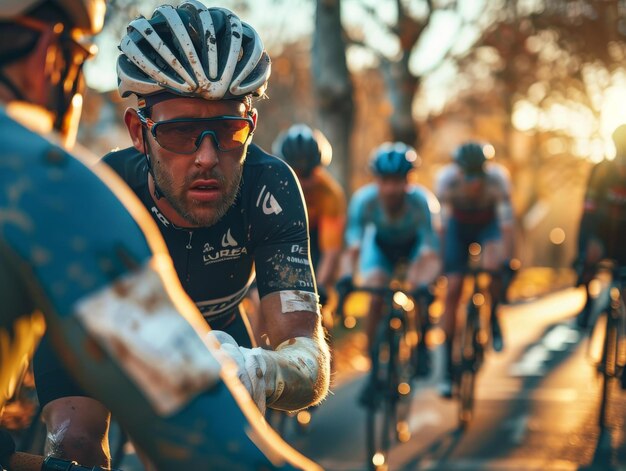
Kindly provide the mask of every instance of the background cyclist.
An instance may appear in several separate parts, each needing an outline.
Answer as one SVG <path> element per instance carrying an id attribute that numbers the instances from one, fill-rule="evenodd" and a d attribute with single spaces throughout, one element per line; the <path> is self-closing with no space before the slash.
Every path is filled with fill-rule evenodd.
<path id="1" fill-rule="evenodd" d="M 100 31 L 104 18 L 104 0 L 76 0 L 72 2 L 59 2 L 51 0 L 3 0 L 0 4 L 0 127 L 3 145 L 0 154 L 9 151 L 14 153 L 13 158 L 20 155 L 41 157 L 52 146 L 37 135 L 42 134 L 57 141 L 72 141 L 76 131 L 78 108 L 70 106 L 73 96 L 80 91 L 83 63 L 90 55 L 89 51 L 75 43 L 76 39 L 84 40 Z M 1 328 L 10 335 L 0 335 L 0 410 L 11 395 L 17 382 L 13 379 L 23 371 L 44 328 L 42 319 L 36 316 L 29 317 L 34 307 L 25 287 L 19 285 L 19 277 L 11 269 L 6 254 L 2 231 L 6 224 L 0 227 L 0 295 L 2 302 Z M 31 327 L 17 330 L 13 324 L 19 317 L 11 317 L 12 312 L 20 315 L 20 322 Z M 55 61 L 46 61 L 52 54 L 56 57 Z"/>
<path id="2" fill-rule="evenodd" d="M 295 124 L 278 136 L 273 145 L 273 153 L 291 166 L 298 178 L 306 201 L 309 224 L 310 246 L 310 254 L 315 273 L 320 302 L 323 306 L 326 302 L 328 289 L 334 285 L 339 257 L 341 253 L 345 225 L 346 203 L 345 193 L 340 185 L 325 167 L 331 162 L 332 150 L 330 144 L 321 132 L 304 124 Z"/>
<path id="3" fill-rule="evenodd" d="M 384 143 L 375 150 L 370 162 L 370 168 L 375 178 L 374 182 L 359 189 L 350 199 L 345 239 L 346 247 L 340 262 L 340 278 L 337 284 L 337 292 L 341 297 L 353 289 L 353 275 L 358 273 L 365 287 L 387 287 L 398 263 L 404 260 L 407 264 L 406 281 L 415 296 L 427 296 L 431 302 L 430 287 L 440 272 L 439 246 L 433 219 L 438 215 L 438 205 L 433 195 L 423 187 L 408 182 L 408 176 L 418 158 L 416 151 L 403 143 Z M 369 347 L 371 347 L 383 309 L 383 299 L 379 296 L 372 296 L 366 329 Z M 367 399 L 367 388 L 362 399 Z"/>
<path id="4" fill-rule="evenodd" d="M 263 96 L 270 73 L 270 60 L 256 31 L 225 8 L 208 8 L 194 0 L 190 0 L 175 8 L 166 4 L 156 9 L 149 20 L 142 17 L 132 21 L 121 43 L 117 68 L 120 94 L 125 97 L 134 94 L 138 99 L 138 109 L 128 109 L 123 116 L 134 146 L 108 155 L 104 159 L 128 184 L 151 213 L 164 238 L 181 283 L 222 343 L 222 348 L 238 362 L 241 379 L 262 411 L 267 406 L 291 411 L 319 402 L 328 391 L 329 357 L 321 328 L 318 300 L 308 255 L 308 236 L 304 202 L 293 175 L 284 163 L 250 143 L 258 117 L 252 98 Z M 109 419 L 108 410 L 87 395 L 67 375 L 46 342 L 37 351 L 35 366 L 37 392 L 44 409 L 49 438 L 70 457 L 89 465 L 105 465 L 108 450 L 102 436 Z M 252 341 L 238 307 L 254 277 L 254 266 L 261 299 L 261 318 Z M 207 49 L 203 39 L 211 31 L 217 47 Z M 267 349 L 250 349 L 255 340 Z M 153 47 L 159 37 L 164 46 Z"/>
<path id="5" fill-rule="evenodd" d="M 444 262 L 444 271 L 448 279 L 445 307 L 442 320 L 445 333 L 446 366 L 440 388 L 442 396 L 451 398 L 453 361 L 452 351 L 456 326 L 456 318 L 464 274 L 468 261 L 468 249 L 471 243 L 479 243 L 482 247 L 482 262 L 485 269 L 500 273 L 513 255 L 513 213 L 510 196 L 510 178 L 507 169 L 499 164 L 487 161 L 482 144 L 475 142 L 467 142 L 458 147 L 453 155 L 453 162 L 440 170 L 436 183 L 436 194 L 442 206 L 442 243 Z M 490 287 L 492 300 L 491 313 L 492 342 L 494 350 L 499 351 L 503 348 L 502 332 L 496 314 L 501 294 L 501 276 L 493 275 Z"/>
<path id="6" fill-rule="evenodd" d="M 578 255 L 576 264 L 580 274 L 579 280 L 587 289 L 589 282 L 593 277 L 595 264 L 603 258 L 609 258 L 617 260 L 621 265 L 626 265 L 626 247 L 623 241 L 623 236 L 626 232 L 626 124 L 622 124 L 613 131 L 612 138 L 616 151 L 614 160 L 605 160 L 595 165 L 591 171 L 586 190 L 582 217 L 580 222 Z M 578 324 L 582 327 L 587 327 L 590 319 L 592 299 L 587 292 L 587 300 L 585 306 L 577 318 Z"/>

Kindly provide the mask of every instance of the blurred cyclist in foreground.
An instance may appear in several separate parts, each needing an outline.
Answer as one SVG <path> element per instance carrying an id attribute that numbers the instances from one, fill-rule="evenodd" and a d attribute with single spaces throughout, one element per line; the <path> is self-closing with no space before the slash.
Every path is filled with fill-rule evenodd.
<path id="1" fill-rule="evenodd" d="M 443 168 L 437 176 L 436 194 L 442 206 L 442 244 L 444 260 L 444 271 L 448 280 L 443 320 L 445 335 L 446 365 L 439 391 L 443 397 L 451 397 L 452 391 L 453 355 L 452 355 L 457 315 L 464 274 L 468 263 L 469 247 L 473 242 L 481 245 L 483 267 L 494 273 L 491 282 L 491 332 L 494 351 L 500 351 L 503 347 L 502 331 L 497 316 L 497 310 L 501 295 L 501 277 L 495 273 L 501 273 L 508 264 L 513 254 L 513 212 L 510 196 L 510 178 L 507 170 L 502 165 L 487 161 L 483 146 L 475 142 L 467 142 L 457 148 L 453 156 L 454 162 Z"/>
<path id="2" fill-rule="evenodd" d="M 309 222 L 310 254 L 315 274 L 321 305 L 326 303 L 328 290 L 334 284 L 339 257 L 341 253 L 345 225 L 346 201 L 344 192 L 340 185 L 325 168 L 331 162 L 332 150 L 330 144 L 322 133 L 303 124 L 296 124 L 277 137 L 273 145 L 273 153 L 289 164 L 296 173 L 306 201 Z"/>
<path id="3" fill-rule="evenodd" d="M 587 302 L 577 318 L 578 325 L 583 328 L 587 327 L 590 321 L 591 307 L 593 300 L 588 291 L 588 286 L 594 274 L 594 265 L 603 258 L 615 259 L 619 264 L 626 265 L 626 246 L 623 239 L 626 232 L 626 124 L 622 124 L 613 131 L 612 138 L 615 148 L 615 160 L 605 160 L 595 165 L 591 171 L 586 190 L 582 217 L 580 222 L 578 256 L 575 264 L 579 274 L 579 284 L 584 284 L 587 291 Z"/>
<path id="4" fill-rule="evenodd" d="M 250 143 L 259 118 L 252 99 L 263 96 L 270 73 L 270 60 L 256 31 L 227 9 L 206 7 L 198 1 L 190 0 L 177 7 L 166 5 L 157 8 L 150 19 L 138 18 L 130 22 L 126 35 L 121 41 L 117 69 L 121 96 L 137 95 L 138 109 L 128 109 L 123 116 L 134 146 L 108 155 L 103 159 L 124 179 L 148 210 L 163 236 L 181 284 L 213 330 L 211 335 L 219 340 L 223 350 L 238 363 L 239 377 L 262 412 L 266 406 L 286 410 L 296 410 L 321 401 L 328 390 L 329 356 L 321 328 L 318 299 L 308 256 L 308 235 L 304 201 L 294 177 L 285 164 Z M 36 387 L 53 447 L 86 464 L 108 464 L 108 447 L 105 438 L 110 412 L 69 377 L 47 342 L 42 343 L 35 358 Z M 261 321 L 254 336 L 266 348 L 254 348 L 238 306 L 254 277 L 254 266 L 261 299 Z"/>
<path id="5" fill-rule="evenodd" d="M 344 296 L 354 288 L 353 276 L 358 273 L 364 287 L 381 288 L 388 285 L 399 263 L 406 263 L 406 280 L 414 297 L 426 296 L 432 302 L 431 286 L 440 272 L 439 245 L 433 219 L 438 216 L 439 206 L 433 195 L 423 187 L 408 183 L 408 176 L 418 158 L 416 150 L 402 143 L 384 143 L 375 150 L 370 162 L 370 169 L 375 178 L 374 182 L 359 189 L 350 200 L 345 238 L 346 247 L 340 263 L 340 277 L 336 287 L 339 295 Z M 366 329 L 370 349 L 383 311 L 383 300 L 381 296 L 372 296 Z M 362 399 L 367 399 L 367 389 Z M 428 352 L 424 350 L 424 359 Z"/>
<path id="6" fill-rule="evenodd" d="M 99 32 L 103 24 L 105 8 L 104 0 L 62 2 L 49 0 L 3 0 L 0 5 L 0 133 L 2 140 L 0 174 L 8 175 L 7 165 L 18 166 L 21 155 L 42 157 L 54 147 L 39 135 L 70 147 L 75 137 L 80 113 L 79 101 L 82 82 L 82 68 L 84 61 L 91 56 L 91 48 L 83 42 L 90 36 Z M 5 207 L 0 196 L 0 292 L 2 319 L 2 328 L 11 333 L 8 337 L 0 335 L 0 411 L 8 398 L 12 396 L 17 381 L 12 381 L 27 365 L 34 348 L 45 328 L 42 314 L 34 311 L 36 304 L 11 266 L 9 246 L 4 236 L 4 229 L 19 217 L 26 221 L 25 215 Z M 15 189 L 0 186 L 0 194 L 13 192 L 12 200 L 19 199 Z M 8 161 L 7 152 L 11 152 L 13 163 Z"/>

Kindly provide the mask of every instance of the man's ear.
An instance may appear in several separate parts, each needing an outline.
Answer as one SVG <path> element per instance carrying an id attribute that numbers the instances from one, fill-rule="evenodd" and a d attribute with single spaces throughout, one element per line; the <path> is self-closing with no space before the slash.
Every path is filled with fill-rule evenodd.
<path id="1" fill-rule="evenodd" d="M 131 108 L 127 108 L 124 114 L 124 121 L 127 128 L 132 141 L 133 145 L 139 152 L 143 153 L 145 149 L 144 144 L 143 135 L 143 127 L 135 109 Z"/>

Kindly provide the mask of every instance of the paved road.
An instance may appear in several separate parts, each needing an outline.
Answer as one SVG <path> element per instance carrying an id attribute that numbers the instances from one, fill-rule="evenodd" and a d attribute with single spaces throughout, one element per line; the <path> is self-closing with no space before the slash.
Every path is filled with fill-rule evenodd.
<path id="1" fill-rule="evenodd" d="M 495 470 L 510 471 L 591 469 L 595 470 L 626 469 L 625 421 L 626 413 L 626 394 L 619 390 L 614 393 L 617 404 L 612 413 L 613 427 L 610 434 L 600 437 L 596 426 L 599 384 L 588 355 L 589 339 L 575 328 L 572 317 L 582 303 L 581 293 L 572 289 L 547 296 L 538 301 L 503 308 L 502 316 L 507 342 L 504 352 L 497 354 L 490 352 L 478 380 L 475 419 L 464 433 L 457 429 L 456 403 L 438 397 L 436 390 L 437 375 L 421 384 L 412 404 L 411 426 L 413 433 L 411 440 L 396 447 L 391 454 L 389 468 L 393 470 Z M 306 437 L 292 431 L 287 434 L 288 441 L 330 471 L 365 470 L 364 433 L 364 413 L 355 404 L 355 399 L 363 383 L 364 375 L 355 373 L 343 381 L 326 403 L 316 411 Z M 441 363 L 440 355 L 435 355 L 435 367 Z"/>

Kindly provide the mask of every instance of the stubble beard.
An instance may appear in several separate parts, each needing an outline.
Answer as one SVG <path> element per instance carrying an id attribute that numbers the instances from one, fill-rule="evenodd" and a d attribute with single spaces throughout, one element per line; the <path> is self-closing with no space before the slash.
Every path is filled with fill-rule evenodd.
<path id="1" fill-rule="evenodd" d="M 184 182 L 178 189 L 171 174 L 161 171 L 157 162 L 153 162 L 153 172 L 157 186 L 172 208 L 186 221 L 194 227 L 209 227 L 218 222 L 227 212 L 236 200 L 239 191 L 243 170 L 243 164 L 238 166 L 233 178 L 229 180 L 216 169 L 209 171 L 195 173 L 186 177 Z M 207 202 L 195 200 L 189 200 L 186 196 L 186 192 L 192 182 L 199 179 L 210 180 L 217 180 L 222 191 L 221 198 L 216 201 Z"/>

